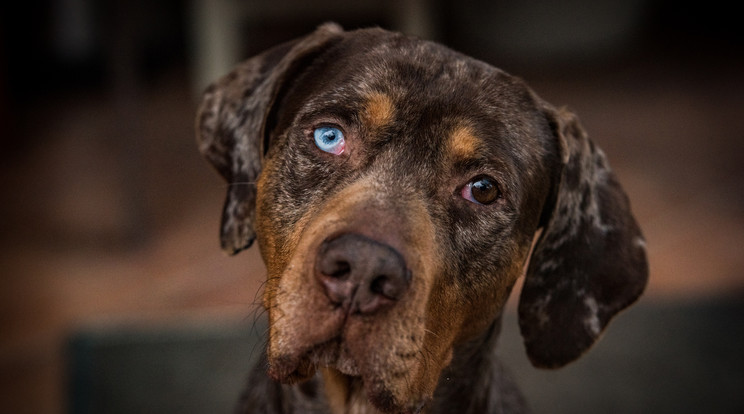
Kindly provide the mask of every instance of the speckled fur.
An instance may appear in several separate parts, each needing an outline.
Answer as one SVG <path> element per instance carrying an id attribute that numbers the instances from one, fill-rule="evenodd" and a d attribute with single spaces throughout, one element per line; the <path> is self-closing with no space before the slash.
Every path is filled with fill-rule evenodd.
<path id="1" fill-rule="evenodd" d="M 604 330 L 612 316 L 636 300 L 645 286 L 647 275 L 645 245 L 626 198 L 601 151 L 587 137 L 574 114 L 547 104 L 520 80 L 496 68 L 432 43 L 377 29 L 348 32 L 328 23 L 306 37 L 277 47 L 247 61 L 207 89 L 196 119 L 199 149 L 229 183 L 220 232 L 223 250 L 233 254 L 250 246 L 256 238 L 269 273 L 263 300 L 271 323 L 266 354 L 253 371 L 237 411 L 248 413 L 522 413 L 527 406 L 494 355 L 503 306 L 516 280 L 530 261 L 519 305 L 520 325 L 529 357 L 537 367 L 559 367 L 581 356 Z M 390 309 L 370 315 L 347 315 L 331 304 L 314 277 L 315 255 L 323 241 L 343 233 L 357 233 L 390 246 L 401 254 L 412 277 L 408 291 Z M 477 205 L 461 197 L 462 187 L 481 173 L 496 179 L 501 195 L 492 205 Z M 348 149 L 338 157 L 322 152 L 313 144 L 312 129 L 329 124 L 343 129 Z M 542 228 L 542 234 L 528 257 L 535 233 Z"/>

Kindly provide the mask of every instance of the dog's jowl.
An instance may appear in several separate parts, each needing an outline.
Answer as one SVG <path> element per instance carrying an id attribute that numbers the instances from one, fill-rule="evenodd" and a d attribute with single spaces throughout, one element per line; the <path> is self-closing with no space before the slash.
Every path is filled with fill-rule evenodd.
<path id="1" fill-rule="evenodd" d="M 519 79 L 489 65 L 432 43 L 377 29 L 346 32 L 330 23 L 310 34 L 249 59 L 207 89 L 196 118 L 199 149 L 229 183 L 220 230 L 222 249 L 235 254 L 256 240 L 269 272 L 263 298 L 270 326 L 264 356 L 251 374 L 238 410 L 259 413 L 515 413 L 527 410 L 517 389 L 501 369 L 494 352 L 502 310 L 513 285 L 527 267 L 519 304 L 519 321 L 527 354 L 536 367 L 563 367 L 584 353 L 603 331 L 613 316 L 638 298 L 648 280 L 645 244 L 628 202 L 602 151 L 589 140 L 574 113 L 548 105 Z"/>

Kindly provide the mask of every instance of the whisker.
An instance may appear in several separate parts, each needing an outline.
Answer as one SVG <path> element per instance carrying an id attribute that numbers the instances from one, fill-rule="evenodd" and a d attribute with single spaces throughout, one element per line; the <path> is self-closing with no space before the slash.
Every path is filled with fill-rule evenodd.
<path id="1" fill-rule="evenodd" d="M 439 338 L 439 335 L 437 334 L 433 331 L 429 329 L 425 329 L 425 333 L 426 332 L 432 335 L 437 338 Z"/>

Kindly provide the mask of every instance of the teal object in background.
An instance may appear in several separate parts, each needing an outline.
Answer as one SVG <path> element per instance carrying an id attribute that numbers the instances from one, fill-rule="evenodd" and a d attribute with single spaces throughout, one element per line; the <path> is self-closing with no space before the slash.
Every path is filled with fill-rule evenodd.
<path id="1" fill-rule="evenodd" d="M 576 362 L 558 370 L 539 370 L 532 367 L 525 355 L 514 311 L 506 311 L 498 352 L 504 364 L 513 374 L 535 414 L 631 413 L 636 414 L 670 414 L 699 413 L 738 414 L 744 412 L 744 298 L 737 297 L 713 302 L 650 304 L 640 303 L 613 320 L 604 337 L 585 355 Z M 120 329 L 90 330 L 79 333 L 70 342 L 70 414 L 109 413 L 229 413 L 233 411 L 250 369 L 265 345 L 266 321 L 220 326 L 188 326 L 139 329 L 130 327 Z"/>
<path id="2" fill-rule="evenodd" d="M 69 414 L 164 413 L 232 413 L 254 361 L 260 356 L 264 345 L 263 334 L 266 326 L 263 320 L 255 325 L 251 323 L 219 326 L 173 326 L 138 328 L 130 326 L 119 329 L 110 328 L 80 332 L 71 339 L 69 346 L 69 379 L 70 401 Z"/>

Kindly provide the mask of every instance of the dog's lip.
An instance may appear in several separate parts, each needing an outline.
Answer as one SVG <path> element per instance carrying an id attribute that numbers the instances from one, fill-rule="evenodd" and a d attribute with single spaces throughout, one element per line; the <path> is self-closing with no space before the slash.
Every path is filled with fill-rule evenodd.
<path id="1" fill-rule="evenodd" d="M 342 335 L 339 335 L 327 341 L 308 347 L 302 352 L 296 353 L 294 357 L 282 356 L 274 360 L 270 359 L 270 375 L 277 381 L 285 383 L 292 383 L 302 381 L 311 377 L 319 368 L 329 368 L 337 371 L 352 381 L 359 381 L 363 386 L 368 399 L 374 406 L 383 411 L 404 414 L 421 413 L 429 399 L 419 399 L 403 402 L 398 402 L 376 372 L 365 372 L 347 348 Z"/>
<path id="2" fill-rule="evenodd" d="M 327 361 L 326 366 L 333 368 L 345 375 L 352 377 L 362 377 L 359 366 L 356 360 L 348 354 L 348 351 L 344 348 L 344 344 L 340 342 L 338 352 L 333 361 Z"/>
<path id="3" fill-rule="evenodd" d="M 354 343 L 349 343 L 346 334 L 349 328 L 348 319 L 344 318 L 344 323 L 339 326 L 339 330 L 329 339 L 297 349 L 290 353 L 269 358 L 269 375 L 275 380 L 282 383 L 295 383 L 308 379 L 316 374 L 317 370 L 323 368 L 332 369 L 349 378 L 350 381 L 359 381 L 365 389 L 365 393 L 371 404 L 383 411 L 404 414 L 420 413 L 423 408 L 429 400 L 425 396 L 406 401 L 399 401 L 394 396 L 383 378 L 386 372 L 380 372 L 368 365 L 370 361 L 366 359 L 359 359 L 359 355 L 354 354 Z M 365 358 L 371 355 L 364 355 Z"/>
<path id="4" fill-rule="evenodd" d="M 291 354 L 284 354 L 269 358 L 269 373 L 271 377 L 280 382 L 293 382 L 307 378 L 313 375 L 318 368 L 327 367 L 335 369 L 345 375 L 352 377 L 361 377 L 359 366 L 355 359 L 350 356 L 341 334 L 339 334 L 325 341 L 304 347 Z"/>

